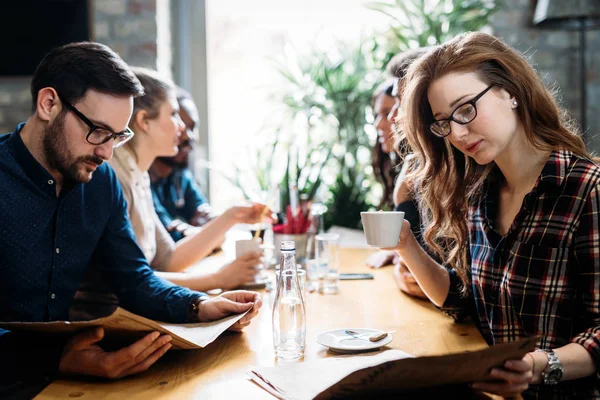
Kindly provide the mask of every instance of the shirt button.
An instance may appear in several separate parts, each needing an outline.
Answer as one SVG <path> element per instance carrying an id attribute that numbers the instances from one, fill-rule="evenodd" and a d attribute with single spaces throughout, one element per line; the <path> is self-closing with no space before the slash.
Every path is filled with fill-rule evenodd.
<path id="1" fill-rule="evenodd" d="M 55 299 L 56 296 L 55 293 L 51 293 L 50 297 L 52 298 L 50 299 Z"/>
<path id="2" fill-rule="evenodd" d="M 50 185 L 51 185 L 55 182 L 51 179 L 46 182 Z"/>
<path id="3" fill-rule="evenodd" d="M 60 253 L 60 249 L 58 248 L 56 248 L 56 253 L 59 254 Z"/>

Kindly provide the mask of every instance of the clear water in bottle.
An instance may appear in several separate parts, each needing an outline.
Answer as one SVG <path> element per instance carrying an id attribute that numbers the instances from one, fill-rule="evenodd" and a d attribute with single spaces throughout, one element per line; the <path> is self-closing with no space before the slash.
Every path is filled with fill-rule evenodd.
<path id="1" fill-rule="evenodd" d="M 295 255 L 295 245 L 293 241 L 283 241 L 281 248 L 281 269 L 278 275 L 278 279 L 276 293 L 273 308 L 273 332 L 274 348 L 276 357 L 286 359 L 293 359 L 302 357 L 304 354 L 306 338 L 306 330 L 305 303 L 297 275 Z"/>

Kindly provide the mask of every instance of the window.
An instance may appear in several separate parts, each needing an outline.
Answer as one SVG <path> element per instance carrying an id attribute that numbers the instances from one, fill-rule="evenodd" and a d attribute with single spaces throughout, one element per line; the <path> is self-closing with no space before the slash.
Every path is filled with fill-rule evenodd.
<path id="1" fill-rule="evenodd" d="M 281 81 L 271 59 L 282 56 L 285 46 L 291 44 L 300 55 L 309 55 L 312 48 L 331 49 L 340 40 L 345 42 L 358 41 L 380 27 L 389 27 L 389 18 L 366 8 L 364 0 L 252 0 L 206 0 L 206 12 L 209 156 L 212 163 L 217 169 L 231 171 L 234 164 L 241 165 L 255 154 L 252 149 L 262 144 L 276 122 L 281 119 L 277 104 L 270 97 Z M 243 198 L 239 190 L 213 170 L 210 173 L 210 194 L 211 202 L 217 211 L 222 211 Z"/>

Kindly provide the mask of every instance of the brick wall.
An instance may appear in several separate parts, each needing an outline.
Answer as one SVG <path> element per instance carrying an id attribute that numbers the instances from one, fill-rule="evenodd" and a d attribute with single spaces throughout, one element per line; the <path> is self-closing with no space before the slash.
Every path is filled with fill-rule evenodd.
<path id="1" fill-rule="evenodd" d="M 561 103 L 575 118 L 579 118 L 580 91 L 578 69 L 579 69 L 578 34 L 574 32 L 542 30 L 532 26 L 533 9 L 531 0 L 504 0 L 504 8 L 494 16 L 491 24 L 496 35 L 501 37 L 517 49 L 526 53 L 544 80 L 550 84 L 557 84 L 560 89 Z M 157 2 L 168 0 L 91 0 L 93 39 L 113 47 L 129 64 L 157 68 L 157 25 L 156 18 Z M 600 53 L 593 50 L 600 48 L 600 30 L 587 32 L 587 73 L 586 77 L 588 98 L 588 147 L 600 153 L 600 106 Z M 25 120 L 30 113 L 29 78 L 0 78 L 0 133 L 12 130 L 17 122 Z"/>
<path id="2" fill-rule="evenodd" d="M 120 54 L 123 59 L 131 65 L 143 66 L 153 68 L 157 68 L 157 39 L 156 2 L 165 0 L 90 0 L 91 14 L 91 31 L 93 40 L 106 44 Z M 0 133 L 12 131 L 18 122 L 26 120 L 31 113 L 31 97 L 29 91 L 30 78 L 24 77 L 2 77 L 0 81 Z"/>
<path id="3" fill-rule="evenodd" d="M 541 29 L 532 24 L 534 0 L 503 0 L 504 8 L 494 16 L 491 24 L 495 35 L 501 37 L 509 44 L 527 55 L 530 61 L 548 85 L 557 85 L 559 89 L 561 105 L 568 110 L 571 116 L 579 121 L 580 117 L 580 74 L 579 33 L 570 31 Z M 587 137 L 588 149 L 600 153 L 600 91 L 600 53 L 596 50 L 600 48 L 600 30 L 587 30 L 586 35 L 587 42 L 586 61 L 587 112 Z"/>

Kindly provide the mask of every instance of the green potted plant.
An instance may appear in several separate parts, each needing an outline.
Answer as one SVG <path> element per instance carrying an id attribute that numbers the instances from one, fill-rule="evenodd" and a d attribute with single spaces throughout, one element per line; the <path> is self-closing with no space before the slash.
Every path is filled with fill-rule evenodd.
<path id="1" fill-rule="evenodd" d="M 313 187 L 311 191 L 311 199 L 316 196 L 329 207 L 325 219 L 325 226 L 338 225 L 355 228 L 360 227 L 360 212 L 372 207 L 369 199 L 371 186 L 374 180 L 370 171 L 370 152 L 372 140 L 365 129 L 365 123 L 371 110 L 370 105 L 371 93 L 376 82 L 377 74 L 370 65 L 371 59 L 366 47 L 352 48 L 340 42 L 336 52 L 316 52 L 307 57 L 290 57 L 278 63 L 278 70 L 286 82 L 282 90 L 281 101 L 286 106 L 291 120 L 301 115 L 306 122 L 305 136 L 309 142 L 318 138 L 330 149 L 326 161 L 321 167 L 319 178 L 320 187 Z"/>

